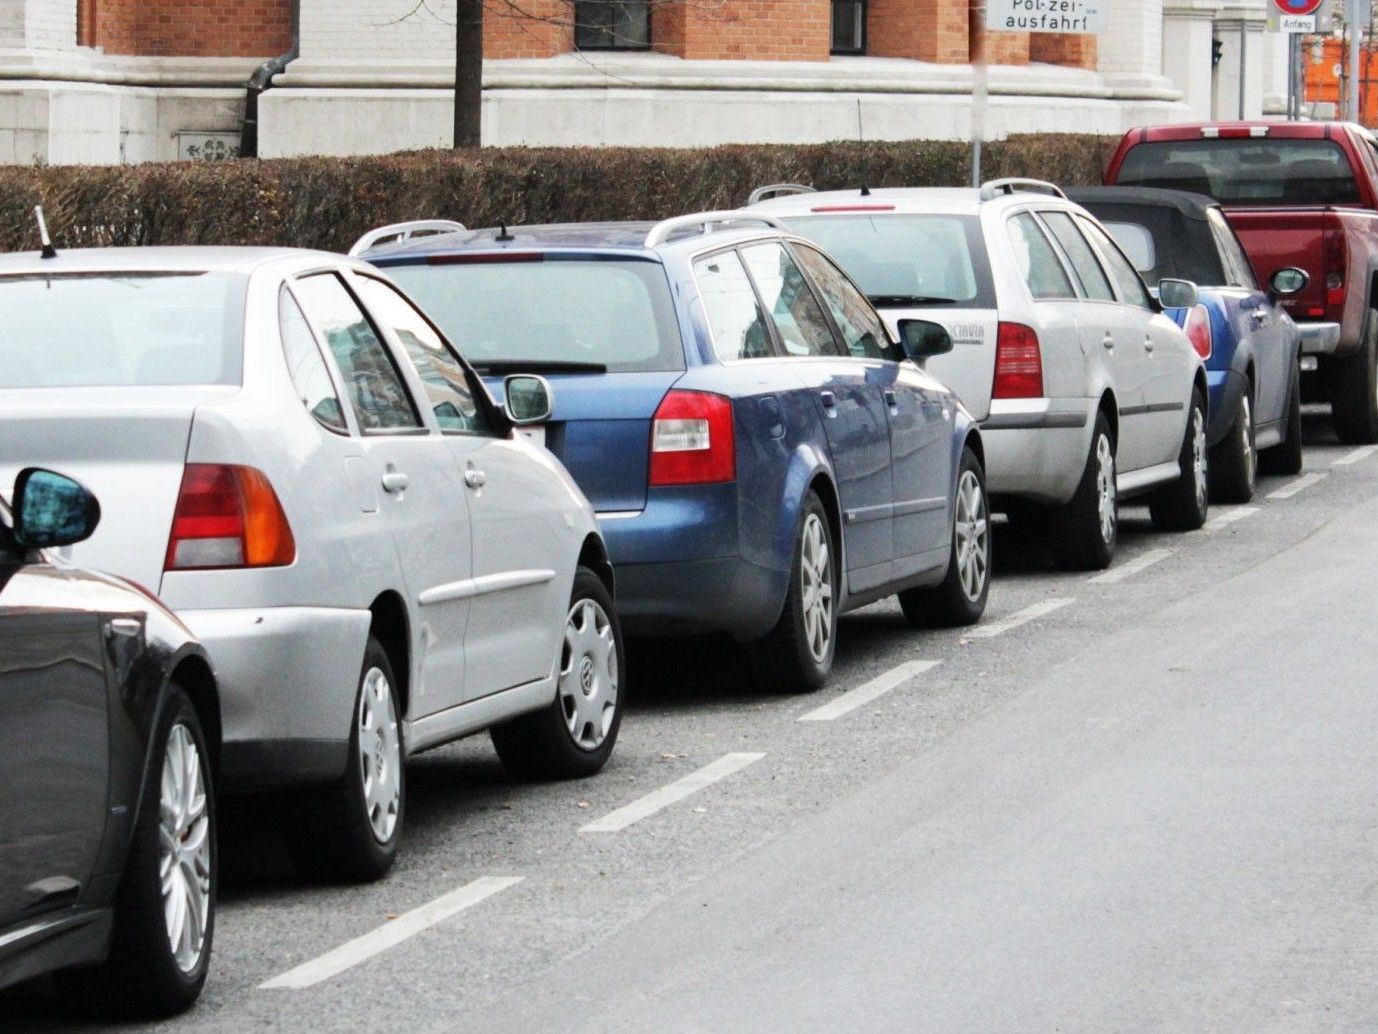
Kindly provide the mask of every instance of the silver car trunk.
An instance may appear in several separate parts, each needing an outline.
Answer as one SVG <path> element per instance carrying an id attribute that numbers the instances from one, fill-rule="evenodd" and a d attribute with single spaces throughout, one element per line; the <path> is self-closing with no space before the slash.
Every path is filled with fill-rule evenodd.
<path id="1" fill-rule="evenodd" d="M 905 319 L 920 319 L 939 324 L 947 330 L 954 343 L 951 353 L 926 360 L 924 368 L 954 391 L 978 421 L 988 417 L 993 383 L 998 327 L 998 315 L 995 309 L 960 309 L 948 307 L 917 307 L 913 308 L 886 308 L 880 311 L 892 331 L 898 335 L 898 322 Z"/>

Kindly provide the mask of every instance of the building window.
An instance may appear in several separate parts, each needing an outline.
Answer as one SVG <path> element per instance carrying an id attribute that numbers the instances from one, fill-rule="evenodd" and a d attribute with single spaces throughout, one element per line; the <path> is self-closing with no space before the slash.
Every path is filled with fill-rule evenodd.
<path id="1" fill-rule="evenodd" d="M 864 54 L 866 50 L 866 0 L 832 0 L 832 24 L 831 53 L 836 54 Z"/>
<path id="2" fill-rule="evenodd" d="M 648 50 L 651 42 L 650 19 L 650 0 L 578 0 L 575 4 L 575 46 L 581 50 Z"/>

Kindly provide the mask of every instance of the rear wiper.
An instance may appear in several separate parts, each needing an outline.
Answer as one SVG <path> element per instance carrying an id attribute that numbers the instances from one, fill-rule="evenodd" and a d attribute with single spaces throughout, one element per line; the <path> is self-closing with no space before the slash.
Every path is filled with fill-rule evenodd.
<path id="1" fill-rule="evenodd" d="M 872 295 L 868 298 L 874 306 L 881 307 L 900 307 L 933 304 L 955 304 L 957 300 L 949 298 L 932 296 L 912 295 Z"/>
<path id="2" fill-rule="evenodd" d="M 573 373 L 607 373 L 607 365 L 600 363 L 576 361 L 536 359 L 525 359 L 496 360 L 472 362 L 474 369 L 481 374 L 498 375 L 529 372 Z"/>

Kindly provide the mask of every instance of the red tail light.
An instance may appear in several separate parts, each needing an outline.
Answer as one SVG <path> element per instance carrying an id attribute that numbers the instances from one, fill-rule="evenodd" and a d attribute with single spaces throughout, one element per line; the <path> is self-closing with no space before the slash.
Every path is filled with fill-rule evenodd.
<path id="1" fill-rule="evenodd" d="M 1198 304 L 1188 311 L 1183 330 L 1192 346 L 1202 359 L 1209 359 L 1213 350 L 1213 337 L 1209 313 L 1205 306 Z"/>
<path id="2" fill-rule="evenodd" d="M 649 485 L 662 486 L 729 482 L 735 479 L 734 421 L 731 401 L 725 397 L 708 393 L 676 390 L 668 393 L 659 405 L 652 422 Z"/>
<path id="3" fill-rule="evenodd" d="M 263 473 L 252 467 L 214 464 L 188 464 L 184 471 L 165 558 L 165 570 L 266 567 L 291 565 L 296 557 L 294 537 L 273 487 Z"/>
<path id="4" fill-rule="evenodd" d="M 1337 227 L 1327 226 L 1323 236 L 1324 278 L 1326 293 L 1326 305 L 1333 307 L 1343 305 L 1345 300 L 1346 245 L 1343 232 Z"/>
<path id="5" fill-rule="evenodd" d="M 1044 393 L 1040 343 L 1036 331 L 1022 324 L 1000 322 L 998 330 L 992 397 L 998 399 L 1029 398 L 1042 397 Z"/>

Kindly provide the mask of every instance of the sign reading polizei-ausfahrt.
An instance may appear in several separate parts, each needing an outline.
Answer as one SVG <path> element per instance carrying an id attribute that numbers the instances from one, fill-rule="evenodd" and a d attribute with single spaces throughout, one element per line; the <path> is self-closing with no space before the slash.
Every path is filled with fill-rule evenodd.
<path id="1" fill-rule="evenodd" d="M 993 31 L 1071 33 L 1100 33 L 1105 31 L 1107 0 L 986 0 L 986 28 Z"/>

